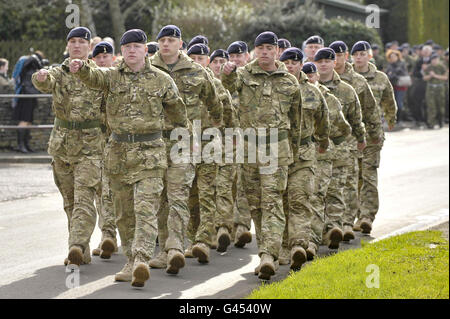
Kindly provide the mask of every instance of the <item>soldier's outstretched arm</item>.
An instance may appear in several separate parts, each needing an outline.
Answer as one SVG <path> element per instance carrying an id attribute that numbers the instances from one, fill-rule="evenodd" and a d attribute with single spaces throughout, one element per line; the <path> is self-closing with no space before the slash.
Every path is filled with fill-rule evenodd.
<path id="1" fill-rule="evenodd" d="M 55 68 L 50 70 L 42 69 L 36 72 L 32 75 L 32 82 L 36 89 L 37 89 L 43 93 L 52 93 L 52 92 L 55 87 L 57 80 L 58 76 L 58 72 Z"/>
<path id="2" fill-rule="evenodd" d="M 241 87 L 242 87 L 242 82 L 239 70 L 235 67 L 233 71 L 229 71 L 229 68 L 231 68 L 232 64 L 228 64 L 231 62 L 227 62 L 229 63 L 224 64 L 221 69 L 221 77 L 222 83 L 227 90 L 232 94 L 237 91 L 239 92 Z"/>
<path id="3" fill-rule="evenodd" d="M 208 109 L 210 116 L 211 116 L 215 126 L 218 127 L 222 126 L 223 114 L 223 105 L 219 98 L 217 90 L 213 82 L 213 80 L 207 72 L 204 73 L 207 78 L 206 84 L 202 87 L 201 98 L 204 102 Z"/>
<path id="4" fill-rule="evenodd" d="M 81 80 L 84 84 L 90 88 L 99 90 L 108 91 L 110 86 L 111 73 L 114 68 L 100 68 L 89 63 L 84 61 L 77 60 L 73 60 L 70 65 L 70 71 Z"/>
<path id="5" fill-rule="evenodd" d="M 185 104 L 179 94 L 178 88 L 173 80 L 168 76 L 167 83 L 167 88 L 163 97 L 163 104 L 165 116 L 167 116 L 171 123 L 173 123 L 176 127 L 189 128 L 186 108 Z"/>

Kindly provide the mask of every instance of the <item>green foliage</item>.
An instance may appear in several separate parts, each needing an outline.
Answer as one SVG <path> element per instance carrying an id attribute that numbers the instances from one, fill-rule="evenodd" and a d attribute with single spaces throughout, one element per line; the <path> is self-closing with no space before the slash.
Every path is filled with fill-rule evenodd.
<path id="1" fill-rule="evenodd" d="M 371 244 L 366 244 L 362 249 L 345 251 L 330 257 L 317 259 L 298 272 L 290 274 L 288 278 L 281 282 L 263 286 L 253 292 L 248 298 L 253 299 L 414 299 L 449 299 L 449 246 L 448 241 L 441 237 L 442 233 L 434 231 L 410 233 L 390 238 Z M 368 265 L 377 265 L 379 270 L 379 288 L 369 288 L 365 285 L 369 275 L 374 274 L 372 269 L 368 271 Z"/>
<path id="2" fill-rule="evenodd" d="M 376 43 L 380 44 L 381 40 L 378 34 L 374 29 L 368 28 L 361 22 L 341 18 L 337 19 L 326 19 L 323 11 L 319 10 L 314 3 L 306 2 L 303 6 L 301 1 L 293 1 L 289 2 L 281 1 L 272 1 L 267 5 L 257 11 L 240 31 L 239 38 L 251 44 L 259 33 L 269 30 L 273 31 L 281 38 L 286 38 L 295 46 L 301 48 L 303 43 L 309 36 L 317 34 L 323 37 L 327 45 L 336 40 L 343 40 L 350 46 L 360 40 L 365 40 L 371 43 Z"/>
<path id="3" fill-rule="evenodd" d="M 171 10 L 167 10 L 157 21 L 158 29 L 168 24 L 174 24 L 180 27 L 182 31 L 182 36 L 185 41 L 189 42 L 191 38 L 199 34 L 205 35 L 209 39 L 211 50 L 221 48 L 226 49 L 229 44 L 236 40 L 235 36 L 245 25 L 252 15 L 253 11 L 251 7 L 243 1 L 239 0 L 232 0 L 228 1 L 211 1 L 207 4 L 204 2 L 192 1 L 191 5 L 184 4 L 181 6 L 174 6 Z"/>

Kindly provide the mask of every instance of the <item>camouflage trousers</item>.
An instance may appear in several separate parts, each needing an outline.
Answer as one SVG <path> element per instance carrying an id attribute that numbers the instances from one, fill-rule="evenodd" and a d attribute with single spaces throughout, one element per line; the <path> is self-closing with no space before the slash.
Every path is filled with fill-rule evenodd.
<path id="1" fill-rule="evenodd" d="M 116 229 L 114 207 L 112 199 L 112 194 L 110 188 L 109 182 L 109 178 L 105 172 L 104 165 L 102 165 L 101 176 L 101 187 L 99 191 L 96 195 L 95 201 L 97 208 L 97 212 L 99 217 L 98 221 L 98 225 L 102 233 L 102 238 L 116 238 Z"/>
<path id="2" fill-rule="evenodd" d="M 247 198 L 246 197 L 242 181 L 242 165 L 236 165 L 236 178 L 234 182 L 236 193 L 234 197 L 235 198 L 234 215 L 234 226 L 242 225 L 249 229 L 250 231 L 251 227 L 251 214 Z"/>
<path id="3" fill-rule="evenodd" d="M 349 157 L 348 160 L 349 165 L 347 167 L 347 177 L 345 186 L 344 191 L 344 196 L 346 208 L 342 218 L 343 226 L 349 226 L 353 227 L 355 220 L 359 213 L 359 185 L 360 167 L 358 161 L 358 153 L 355 151 L 349 151 L 348 154 Z"/>
<path id="4" fill-rule="evenodd" d="M 372 145 L 368 144 L 366 148 L 364 149 L 360 167 L 362 183 L 359 195 L 359 219 L 368 218 L 373 222 L 378 211 L 379 207 L 378 180 L 378 176 L 377 171 L 380 164 L 381 145 Z"/>
<path id="5" fill-rule="evenodd" d="M 330 184 L 332 179 L 332 174 L 333 166 L 331 160 L 318 160 L 316 169 L 315 182 L 314 180 L 315 186 L 314 193 L 311 199 L 312 214 L 311 225 L 311 242 L 315 244 L 317 249 L 321 243 L 322 239 L 322 235 L 324 232 L 327 218 L 326 213 L 326 199 Z"/>
<path id="6" fill-rule="evenodd" d="M 446 111 L 446 91 L 445 84 L 437 86 L 432 86 L 428 83 L 426 90 L 427 117 L 427 123 L 431 128 L 438 123 L 441 127 L 443 123 Z"/>
<path id="7" fill-rule="evenodd" d="M 69 163 L 65 162 L 58 157 L 54 157 L 52 163 L 53 174 L 55 183 L 59 190 L 63 198 L 64 209 L 66 213 L 68 221 L 69 241 L 68 239 L 69 248 L 75 245 L 80 246 L 84 250 L 88 247 L 96 222 L 96 209 L 94 205 L 95 194 L 99 192 L 101 181 L 101 160 L 82 158 L 77 162 L 73 163 Z"/>
<path id="8" fill-rule="evenodd" d="M 164 190 L 161 199 L 161 206 L 158 215 L 158 233 L 159 243 L 161 251 L 167 251 L 171 249 L 175 249 L 184 252 L 184 244 L 190 216 L 189 206 L 188 206 L 190 190 L 195 176 L 195 167 L 191 164 L 178 164 L 170 163 L 166 175 L 164 182 Z"/>
<path id="9" fill-rule="evenodd" d="M 312 212 L 311 200 L 314 192 L 315 178 L 315 164 L 308 167 L 298 168 L 299 162 L 296 162 L 289 167 L 289 173 L 287 190 L 283 196 L 283 204 L 286 221 L 283 236 L 282 248 L 290 249 L 296 246 L 300 246 L 307 250 L 309 244 Z"/>
<path id="10" fill-rule="evenodd" d="M 217 165 L 201 163 L 196 165 L 196 171 L 194 181 L 190 191 L 189 202 L 189 207 L 191 215 L 188 228 L 188 239 L 192 244 L 201 242 L 210 246 L 213 244 L 212 239 L 215 232 L 216 195 L 216 187 Z"/>
<path id="11" fill-rule="evenodd" d="M 153 256 L 156 244 L 156 238 L 158 234 L 157 214 L 161 201 L 161 196 L 164 186 L 163 178 L 155 177 L 150 177 L 140 180 L 133 184 L 127 184 L 122 182 L 117 178 L 110 176 L 110 183 L 113 194 L 114 207 L 116 214 L 116 222 L 121 241 L 123 252 L 129 259 L 133 259 L 137 256 L 148 261 Z"/>
<path id="12" fill-rule="evenodd" d="M 219 165 L 216 180 L 216 205 L 217 209 L 215 219 L 215 225 L 216 229 L 222 227 L 226 227 L 231 234 L 233 230 L 233 227 L 234 199 L 236 198 L 236 185 L 235 181 L 237 176 L 236 165 L 232 164 L 227 164 L 223 165 Z"/>
<path id="13" fill-rule="evenodd" d="M 268 254 L 273 256 L 276 261 L 278 259 L 279 253 L 281 247 L 286 220 L 283 208 L 283 193 L 286 191 L 288 178 L 288 166 L 279 166 L 273 174 L 261 174 L 258 166 L 250 164 L 242 164 L 243 176 L 243 186 L 248 202 L 252 218 L 255 225 L 257 242 L 259 250 L 259 257 L 263 254 Z"/>

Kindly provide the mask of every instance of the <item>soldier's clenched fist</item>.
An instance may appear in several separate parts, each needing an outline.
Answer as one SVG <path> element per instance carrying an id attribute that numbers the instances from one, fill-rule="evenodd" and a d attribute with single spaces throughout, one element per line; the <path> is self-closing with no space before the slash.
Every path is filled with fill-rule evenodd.
<path id="1" fill-rule="evenodd" d="M 224 64 L 223 70 L 224 74 L 229 75 L 235 70 L 236 66 L 237 65 L 233 62 L 228 62 Z"/>
<path id="2" fill-rule="evenodd" d="M 73 73 L 77 73 L 82 67 L 84 63 L 83 61 L 78 59 L 75 59 L 70 62 L 70 72 Z"/>
<path id="3" fill-rule="evenodd" d="M 41 69 L 38 73 L 37 76 L 37 80 L 40 82 L 45 82 L 47 78 L 49 71 L 45 69 Z"/>

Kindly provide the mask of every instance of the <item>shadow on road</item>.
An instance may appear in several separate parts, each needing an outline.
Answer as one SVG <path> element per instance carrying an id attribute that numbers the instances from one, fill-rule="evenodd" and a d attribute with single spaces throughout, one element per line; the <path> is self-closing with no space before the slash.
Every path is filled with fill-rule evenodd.
<path id="1" fill-rule="evenodd" d="M 255 241 L 242 250 L 232 246 L 224 256 L 211 249 L 210 263 L 206 265 L 199 264 L 196 259 L 186 259 L 186 267 L 176 276 L 166 274 L 165 269 L 151 269 L 151 277 L 143 289 L 133 289 L 129 283 L 114 283 L 112 278 L 110 283 L 105 277 L 110 276 L 121 270 L 127 260 L 122 254 L 116 254 L 109 260 L 104 260 L 93 256 L 91 265 L 81 265 L 80 270 L 80 286 L 84 286 L 101 280 L 97 291 L 93 286 L 93 293 L 82 294 L 81 298 L 98 299 L 146 299 L 150 298 L 173 299 L 182 297 L 182 292 L 205 282 L 219 275 L 237 270 L 251 262 L 252 256 L 258 254 Z M 61 266 L 53 266 L 37 270 L 32 277 L 23 279 L 4 286 L 0 287 L 0 298 L 17 299 L 27 298 L 34 299 L 45 299 L 54 298 L 68 291 L 66 283 L 71 273 L 66 272 L 66 268 L 61 262 Z M 260 286 L 261 282 L 254 274 L 252 266 L 252 271 L 241 275 L 242 279 L 231 287 L 213 295 L 208 295 L 207 290 L 203 296 L 201 291 L 196 292 L 200 299 L 232 299 L 243 298 Z M 370 242 L 373 238 L 356 232 L 356 239 L 349 243 L 342 243 L 338 251 L 329 250 L 324 245 L 319 248 L 319 257 L 326 257 L 345 250 L 361 248 L 361 239 Z M 289 275 L 290 271 L 289 265 L 281 267 L 268 283 L 281 281 Z M 217 285 L 224 284 L 218 280 Z"/>

